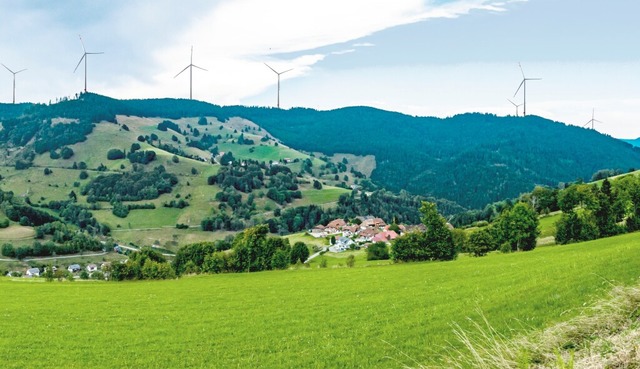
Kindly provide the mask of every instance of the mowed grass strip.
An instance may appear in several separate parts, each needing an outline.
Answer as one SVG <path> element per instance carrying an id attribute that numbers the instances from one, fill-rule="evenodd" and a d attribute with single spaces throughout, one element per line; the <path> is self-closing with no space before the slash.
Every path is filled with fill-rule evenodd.
<path id="1" fill-rule="evenodd" d="M 464 258 L 451 262 L 404 264 L 377 267 L 310 269 L 271 272 L 188 277 L 175 281 L 105 283 L 101 282 L 29 282 L 1 279 L 2 302 L 0 309 L 4 331 L 0 338 L 0 361 L 5 369 L 41 366 L 82 368 L 87 367 L 206 367 L 323 368 L 400 367 L 436 363 L 447 351 L 448 342 L 456 342 L 451 324 L 456 321 L 464 329 L 472 329 L 467 317 L 480 320 L 480 310 L 497 330 L 509 336 L 569 319 L 578 314 L 581 306 L 603 296 L 612 286 L 636 283 L 640 274 L 640 233 L 573 245 L 540 248 L 528 253 L 492 254 L 483 258 Z"/>

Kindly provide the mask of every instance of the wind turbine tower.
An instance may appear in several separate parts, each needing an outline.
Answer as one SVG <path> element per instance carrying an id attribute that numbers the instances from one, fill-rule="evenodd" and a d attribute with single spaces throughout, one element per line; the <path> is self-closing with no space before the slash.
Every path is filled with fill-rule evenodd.
<path id="1" fill-rule="evenodd" d="M 16 78 L 16 74 L 20 73 L 27 70 L 28 69 L 23 69 L 15 72 L 6 66 L 7 65 L 2 64 L 3 67 L 13 74 L 13 104 L 15 104 L 15 100 Z"/>
<path id="2" fill-rule="evenodd" d="M 79 61 L 79 62 L 74 70 L 74 74 L 84 59 L 84 91 L 86 94 L 87 90 L 87 63 L 88 55 L 99 54 L 104 54 L 104 52 L 87 52 L 85 48 L 85 46 L 81 37 L 79 34 L 79 38 L 82 45 L 83 51 L 83 55 Z"/>
<path id="3" fill-rule="evenodd" d="M 590 120 L 582 127 L 587 127 L 590 123 L 591 125 L 591 129 L 594 130 L 594 127 L 595 123 L 604 123 L 600 121 L 595 119 L 595 109 L 592 109 L 592 116 L 591 120 Z"/>
<path id="4" fill-rule="evenodd" d="M 190 64 L 187 66 L 175 76 L 173 77 L 175 78 L 188 69 L 189 69 L 190 79 L 190 92 L 189 99 L 192 99 L 192 80 L 193 82 L 192 75 L 193 67 L 203 70 L 204 71 L 208 71 L 205 69 L 200 67 L 193 64 L 193 45 L 191 48 Z"/>
<path id="5" fill-rule="evenodd" d="M 506 99 L 514 106 L 515 106 L 516 110 L 516 117 L 520 116 L 519 115 L 519 107 L 523 105 L 524 104 L 517 104 L 511 100 L 510 99 Z"/>
<path id="6" fill-rule="evenodd" d="M 526 78 L 520 63 L 519 64 L 519 65 L 523 78 L 521 83 L 515 93 L 514 98 L 522 87 L 523 89 L 523 116 L 526 116 L 526 82 L 528 81 L 537 80 L 541 80 L 541 78 Z"/>
<path id="7" fill-rule="evenodd" d="M 264 63 L 265 65 L 275 73 L 277 74 L 277 99 L 277 108 L 280 108 L 280 76 L 283 74 L 288 72 L 292 70 L 293 69 L 289 69 L 281 72 L 278 72 L 270 66 L 268 64 Z"/>

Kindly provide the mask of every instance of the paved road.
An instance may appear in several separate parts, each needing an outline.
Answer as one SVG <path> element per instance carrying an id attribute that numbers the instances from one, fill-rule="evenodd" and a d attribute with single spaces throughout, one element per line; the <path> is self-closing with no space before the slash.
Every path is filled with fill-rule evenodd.
<path id="1" fill-rule="evenodd" d="M 26 258 L 22 260 L 25 261 L 33 261 L 48 260 L 63 259 L 70 258 L 74 258 L 86 256 L 100 256 L 105 255 L 108 253 L 106 252 L 101 252 L 99 253 L 89 253 L 77 254 L 60 256 L 44 257 L 40 257 Z"/>
<path id="2" fill-rule="evenodd" d="M 309 257 L 304 263 L 307 263 L 318 256 L 324 251 L 327 251 L 328 249 L 328 247 L 324 247 L 321 251 L 317 252 L 310 256 Z"/>

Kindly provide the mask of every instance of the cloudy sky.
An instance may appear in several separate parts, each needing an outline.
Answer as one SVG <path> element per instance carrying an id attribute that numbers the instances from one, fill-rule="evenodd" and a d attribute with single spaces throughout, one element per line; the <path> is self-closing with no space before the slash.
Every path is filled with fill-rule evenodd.
<path id="1" fill-rule="evenodd" d="M 416 115 L 444 117 L 466 112 L 487 112 L 502 115 L 515 114 L 515 108 L 507 99 L 522 103 L 522 91 L 514 97 L 522 76 L 518 65 L 520 61 L 527 77 L 543 79 L 527 83 L 527 113 L 581 126 L 588 122 L 595 108 L 596 129 L 616 137 L 640 137 L 640 30 L 636 19 L 640 11 L 640 2 L 629 0 L 207 0 L 172 1 L 166 0 L 16 1 L 3 0 L 0 21 L 0 62 L 14 70 L 29 69 L 17 75 L 17 101 L 48 102 L 83 90 L 83 67 L 72 73 L 83 53 L 78 34 L 82 35 L 88 52 L 105 52 L 88 58 L 88 90 L 117 98 L 189 97 L 189 73 L 173 77 L 189 64 L 190 48 L 194 48 L 193 63 L 207 71 L 194 69 L 193 95 L 196 99 L 223 105 L 238 104 L 269 106 L 276 104 L 276 75 L 265 66 L 265 62 L 277 70 L 293 69 L 282 75 L 281 107 L 303 106 L 324 110 L 361 104 Z M 0 72 L 0 102 L 11 102 L 13 75 L 4 69 Z"/>

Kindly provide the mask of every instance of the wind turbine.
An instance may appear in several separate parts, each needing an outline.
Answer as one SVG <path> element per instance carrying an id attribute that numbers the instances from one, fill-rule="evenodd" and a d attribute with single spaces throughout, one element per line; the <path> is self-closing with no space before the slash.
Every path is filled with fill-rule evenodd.
<path id="1" fill-rule="evenodd" d="M 84 45 L 84 44 L 80 34 L 79 37 L 83 50 L 83 55 L 79 61 L 75 69 L 74 70 L 74 74 L 84 59 L 84 91 L 86 94 L 87 90 L 87 59 L 88 59 L 87 55 L 98 54 L 104 54 L 104 52 L 87 52 Z"/>
<path id="2" fill-rule="evenodd" d="M 268 64 L 264 63 L 265 65 L 275 73 L 276 73 L 278 78 L 277 91 L 277 108 L 280 108 L 280 77 L 281 75 L 290 71 L 294 69 L 293 68 L 280 72 L 278 72 L 270 66 Z"/>
<path id="3" fill-rule="evenodd" d="M 175 76 L 173 77 L 175 78 L 185 71 L 185 70 L 189 69 L 190 79 L 190 97 L 188 98 L 192 99 L 192 75 L 193 67 L 200 69 L 204 71 L 208 71 L 205 69 L 200 67 L 193 64 L 193 47 L 192 45 L 191 50 L 190 64 L 187 66 Z"/>
<path id="4" fill-rule="evenodd" d="M 3 67 L 13 74 L 13 104 L 15 104 L 15 86 L 16 74 L 20 73 L 27 70 L 28 69 L 23 69 L 15 72 L 6 66 L 7 65 L 2 64 Z"/>
<path id="5" fill-rule="evenodd" d="M 507 99 L 511 104 L 515 106 L 516 110 L 516 117 L 520 116 L 519 115 L 519 110 L 518 110 L 520 106 L 524 105 L 522 104 L 517 104 L 512 101 L 513 100 Z"/>
<path id="6" fill-rule="evenodd" d="M 594 130 L 594 124 L 597 123 L 602 123 L 600 124 L 604 123 L 600 121 L 595 119 L 595 109 L 592 109 L 592 116 L 591 120 L 590 120 L 582 127 L 587 127 L 590 123 L 591 125 L 591 129 Z"/>
<path id="7" fill-rule="evenodd" d="M 521 83 L 515 93 L 514 98 L 522 87 L 523 87 L 523 96 L 524 94 L 523 101 L 523 116 L 526 116 L 526 82 L 528 81 L 537 80 L 541 80 L 541 78 L 526 78 L 520 63 L 519 62 L 519 66 L 523 77 L 523 79 Z"/>

